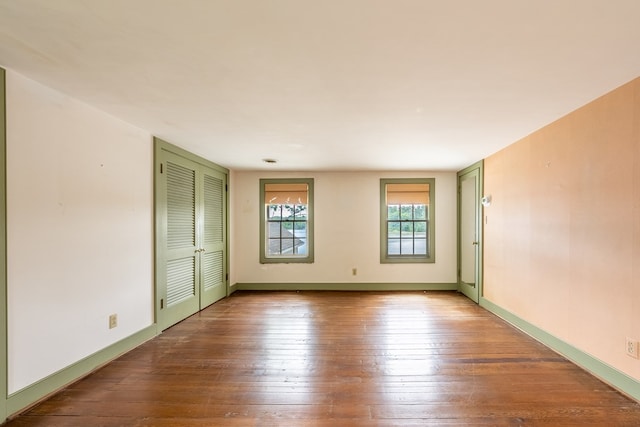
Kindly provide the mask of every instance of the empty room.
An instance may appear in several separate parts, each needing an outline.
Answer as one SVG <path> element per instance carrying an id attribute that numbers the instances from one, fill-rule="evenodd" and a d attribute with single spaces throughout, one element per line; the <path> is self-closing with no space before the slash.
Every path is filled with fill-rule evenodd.
<path id="1" fill-rule="evenodd" d="M 0 326 L 0 425 L 27 426 L 640 426 L 640 4 L 631 0 L 510 1 L 358 0 L 312 2 L 308 0 L 0 0 Z"/>

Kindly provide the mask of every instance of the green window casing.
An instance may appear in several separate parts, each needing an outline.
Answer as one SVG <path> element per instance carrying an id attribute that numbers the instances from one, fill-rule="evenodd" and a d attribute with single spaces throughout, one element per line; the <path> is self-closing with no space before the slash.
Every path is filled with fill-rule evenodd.
<path id="1" fill-rule="evenodd" d="M 313 178 L 302 178 L 298 179 L 260 179 L 260 263 L 310 263 L 314 262 L 313 237 Z"/>
<path id="2" fill-rule="evenodd" d="M 380 179 L 380 263 L 435 263 L 435 178 L 412 178 L 410 179 Z"/>

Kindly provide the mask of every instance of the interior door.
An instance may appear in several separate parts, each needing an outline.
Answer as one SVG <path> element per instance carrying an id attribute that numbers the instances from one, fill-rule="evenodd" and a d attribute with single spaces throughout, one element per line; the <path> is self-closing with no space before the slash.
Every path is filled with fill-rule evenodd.
<path id="1" fill-rule="evenodd" d="M 156 166 L 155 183 L 156 227 L 156 319 L 161 331 L 228 295 L 227 256 L 227 170 L 156 138 L 155 143 Z"/>
<path id="2" fill-rule="evenodd" d="M 482 268 L 481 264 L 482 246 L 482 223 L 481 219 L 482 211 L 480 200 L 481 196 L 482 163 L 478 163 L 458 173 L 458 204 L 459 208 L 458 223 L 459 232 L 458 245 L 458 285 L 461 292 L 477 303 L 481 294 L 481 274 Z"/>
<path id="3" fill-rule="evenodd" d="M 158 258 L 158 289 L 160 293 L 160 310 L 159 321 L 161 328 L 165 329 L 200 310 L 200 290 L 199 281 L 200 259 L 200 237 L 198 232 L 197 210 L 199 199 L 196 186 L 197 180 L 197 164 L 167 151 L 163 152 L 162 174 L 160 195 L 164 196 L 165 200 L 161 202 L 159 211 L 163 214 L 157 220 L 163 222 L 165 232 L 156 236 L 164 241 L 159 245 L 164 248 L 164 255 Z"/>
<path id="4" fill-rule="evenodd" d="M 226 238 L 226 175 L 209 168 L 202 167 L 202 222 L 202 242 L 200 250 L 201 264 L 200 287 L 200 309 L 204 308 L 227 295 L 226 278 Z"/>

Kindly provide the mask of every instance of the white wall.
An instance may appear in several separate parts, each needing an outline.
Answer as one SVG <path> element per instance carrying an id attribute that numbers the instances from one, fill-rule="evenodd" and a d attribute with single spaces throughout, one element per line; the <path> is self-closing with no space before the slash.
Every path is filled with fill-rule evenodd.
<path id="1" fill-rule="evenodd" d="M 145 132 L 7 70 L 7 198 L 8 258 L 8 384 L 11 394 L 153 323 L 152 241 L 152 137 Z M 108 330 L 108 315 L 118 313 L 119 325 L 116 329 Z"/>
<path id="2" fill-rule="evenodd" d="M 251 172 L 237 171 L 231 174 L 232 260 L 231 283 L 398 283 L 456 283 L 456 173 L 414 172 L 410 173 L 388 172 L 343 172 L 299 173 Z M 380 264 L 380 239 L 379 178 L 398 178 L 403 177 L 436 177 L 436 264 Z M 314 177 L 315 231 L 315 262 L 311 264 L 259 264 L 259 178 L 283 178 L 288 177 Z M 357 268 L 358 276 L 352 276 L 352 268 Z"/>

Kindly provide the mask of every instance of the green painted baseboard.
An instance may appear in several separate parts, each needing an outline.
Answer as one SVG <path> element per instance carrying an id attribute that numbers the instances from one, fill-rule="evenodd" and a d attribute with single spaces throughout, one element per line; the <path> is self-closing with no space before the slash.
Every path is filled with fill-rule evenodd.
<path id="1" fill-rule="evenodd" d="M 480 298 L 480 305 L 484 308 L 498 316 L 558 353 L 574 363 L 623 393 L 640 402 L 640 381 L 633 378 L 590 355 L 558 338 L 484 298 Z"/>
<path id="2" fill-rule="evenodd" d="M 7 412 L 9 416 L 17 414 L 58 390 L 74 382 L 121 355 L 133 349 L 157 335 L 157 328 L 154 324 L 83 359 L 7 397 Z"/>
<path id="3" fill-rule="evenodd" d="M 287 290 L 304 290 L 309 291 L 313 290 L 332 291 L 420 291 L 424 290 L 435 291 L 456 291 L 458 287 L 457 283 L 355 283 L 297 283 L 236 283 L 231 288 L 232 293 L 238 290 L 266 290 L 270 291 Z"/>

